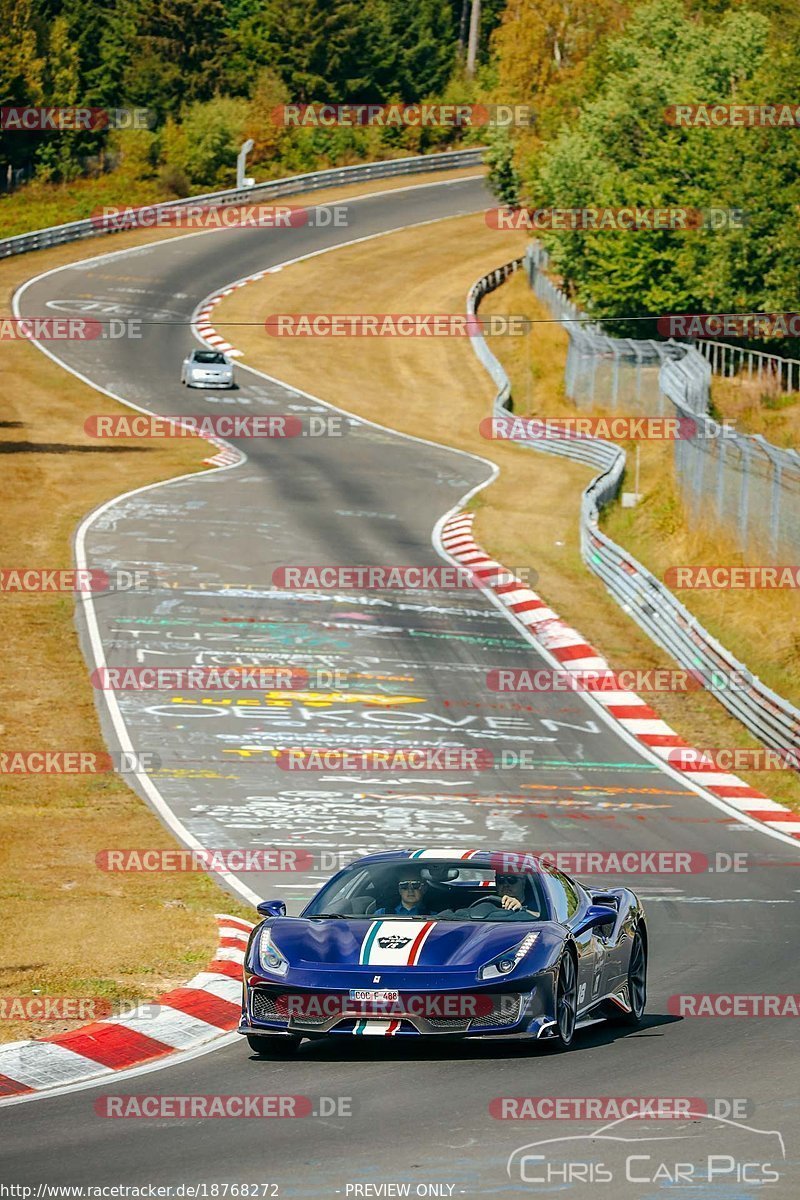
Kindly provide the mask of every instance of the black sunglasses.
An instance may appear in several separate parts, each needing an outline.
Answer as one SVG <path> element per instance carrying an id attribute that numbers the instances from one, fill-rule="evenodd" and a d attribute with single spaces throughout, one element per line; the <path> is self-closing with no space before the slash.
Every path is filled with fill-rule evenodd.
<path id="1" fill-rule="evenodd" d="M 414 890 L 422 887 L 422 881 L 418 879 L 414 880 L 402 880 L 398 881 L 398 888 L 405 890 Z"/>
<path id="2" fill-rule="evenodd" d="M 496 882 L 498 885 L 509 884 L 514 884 L 518 881 L 519 877 L 514 875 L 496 875 Z"/>

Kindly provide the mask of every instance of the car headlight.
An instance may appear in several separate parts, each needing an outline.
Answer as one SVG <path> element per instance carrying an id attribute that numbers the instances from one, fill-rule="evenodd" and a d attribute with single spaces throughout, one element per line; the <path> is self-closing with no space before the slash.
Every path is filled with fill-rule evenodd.
<path id="1" fill-rule="evenodd" d="M 519 943 L 484 965 L 479 969 L 478 976 L 480 980 L 489 980 L 502 978 L 513 972 L 538 939 L 539 933 L 533 932 L 526 935 Z"/>
<path id="2" fill-rule="evenodd" d="M 265 929 L 261 934 L 259 940 L 259 963 L 263 970 L 274 975 L 284 976 L 288 973 L 289 964 L 275 944 L 270 935 L 269 931 Z"/>

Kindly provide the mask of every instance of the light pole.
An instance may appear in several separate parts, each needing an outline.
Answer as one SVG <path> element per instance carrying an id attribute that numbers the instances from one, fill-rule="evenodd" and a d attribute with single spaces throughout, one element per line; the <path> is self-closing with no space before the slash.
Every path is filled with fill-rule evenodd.
<path id="1" fill-rule="evenodd" d="M 254 146 L 254 140 L 248 139 L 242 145 L 237 158 L 237 180 L 236 185 L 237 189 L 241 189 L 246 186 L 250 186 L 254 183 L 254 179 L 245 177 L 245 168 L 247 156 Z"/>

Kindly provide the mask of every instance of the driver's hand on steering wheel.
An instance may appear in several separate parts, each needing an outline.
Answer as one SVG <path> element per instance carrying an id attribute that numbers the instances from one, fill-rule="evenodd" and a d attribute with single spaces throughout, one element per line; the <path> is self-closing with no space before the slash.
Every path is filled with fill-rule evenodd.
<path id="1" fill-rule="evenodd" d="M 502 898 L 502 907 L 507 910 L 514 911 L 521 909 L 522 905 L 519 899 L 510 895 L 504 895 Z"/>

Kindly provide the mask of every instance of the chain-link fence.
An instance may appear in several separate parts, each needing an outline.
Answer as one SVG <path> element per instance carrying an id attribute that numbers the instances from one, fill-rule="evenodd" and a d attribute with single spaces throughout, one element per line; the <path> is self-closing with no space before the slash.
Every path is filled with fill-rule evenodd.
<path id="1" fill-rule="evenodd" d="M 565 373 L 565 392 L 580 408 L 601 407 L 615 409 L 621 408 L 639 414 L 658 415 L 670 408 L 659 388 L 659 370 L 665 354 L 664 344 L 649 340 L 611 338 L 604 334 L 561 291 L 546 274 L 548 254 L 538 243 L 533 243 L 526 254 L 525 265 L 530 285 L 535 294 L 564 326 L 570 336 Z"/>
<path id="2" fill-rule="evenodd" d="M 744 435 L 711 420 L 709 413 L 712 372 L 715 366 L 730 375 L 734 358 L 731 347 L 716 348 L 716 342 L 703 345 L 703 354 L 684 343 L 607 337 L 560 290 L 545 273 L 549 258 L 536 242 L 526 252 L 525 267 L 532 290 L 567 330 L 570 342 L 565 373 L 565 391 L 578 407 L 596 406 L 649 415 L 678 415 L 692 419 L 675 442 L 675 468 L 690 523 L 697 528 L 713 518 L 733 534 L 746 553 L 762 547 L 773 557 L 786 555 L 794 563 L 800 551 L 800 453 L 774 446 L 759 435 Z M 754 378 L 775 377 L 774 356 L 740 350 L 738 368 Z M 780 378 L 790 387 L 793 373 L 794 360 L 786 360 Z"/>
<path id="3" fill-rule="evenodd" d="M 675 441 L 675 467 L 690 522 L 697 527 L 712 518 L 735 532 L 741 548 L 749 553 L 762 548 L 774 558 L 786 555 L 789 562 L 797 562 L 800 551 L 800 455 L 795 450 L 777 448 L 759 435 L 742 435 L 711 420 L 706 413 L 711 381 L 711 365 L 695 350 L 690 348 L 680 360 L 665 362 L 661 370 L 661 388 L 681 416 L 693 417 L 694 434 Z"/>

